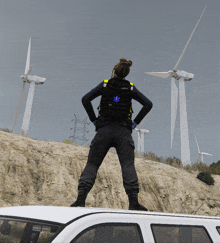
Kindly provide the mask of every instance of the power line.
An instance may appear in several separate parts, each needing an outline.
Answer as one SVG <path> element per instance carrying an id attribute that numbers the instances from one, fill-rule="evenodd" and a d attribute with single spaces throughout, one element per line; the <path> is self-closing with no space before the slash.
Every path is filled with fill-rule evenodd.
<path id="1" fill-rule="evenodd" d="M 70 137 L 73 142 L 75 142 L 77 138 L 78 139 L 82 141 L 83 141 L 81 145 L 85 142 L 89 140 L 85 136 L 89 131 L 86 130 L 86 126 L 90 124 L 90 122 L 87 122 L 87 117 L 83 119 L 82 120 L 77 118 L 77 117 L 74 113 L 75 118 L 70 121 L 74 121 L 74 127 L 69 129 L 72 130 L 72 128 L 74 132 L 73 136 L 70 136 Z M 83 133 L 82 136 L 77 136 L 76 132 L 81 132 Z M 79 127 L 78 124 L 82 124 L 83 126 L 84 127 Z"/>

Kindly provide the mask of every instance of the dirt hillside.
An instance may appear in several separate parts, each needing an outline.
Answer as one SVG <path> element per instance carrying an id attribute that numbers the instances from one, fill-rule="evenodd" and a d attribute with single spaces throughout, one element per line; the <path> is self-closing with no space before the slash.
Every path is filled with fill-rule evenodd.
<path id="1" fill-rule="evenodd" d="M 79 176 L 86 165 L 89 147 L 50 141 L 40 141 L 1 131 L 0 132 L 0 206 L 37 205 L 69 206 L 76 199 L 78 182 Z M 220 215 L 220 193 L 219 189 L 220 181 L 220 176 L 216 175 L 212 175 L 215 181 L 214 186 L 209 186 L 196 178 L 197 172 L 192 173 L 168 165 L 140 158 L 135 158 L 135 164 L 140 184 L 139 201 L 151 211 L 158 212 L 184 213 L 188 214 L 207 215 L 217 216 Z M 117 155 L 113 152 L 109 152 L 106 156 L 99 170 L 95 184 L 88 196 L 86 202 L 86 207 L 102 207 L 128 209 L 128 200 L 122 182 L 121 170 Z"/>

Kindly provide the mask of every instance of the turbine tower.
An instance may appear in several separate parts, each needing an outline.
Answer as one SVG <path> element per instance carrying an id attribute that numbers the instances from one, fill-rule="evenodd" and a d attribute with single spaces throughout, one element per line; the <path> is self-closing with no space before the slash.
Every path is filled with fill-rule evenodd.
<path id="1" fill-rule="evenodd" d="M 177 111 L 178 95 L 178 89 L 175 83 L 175 79 L 179 81 L 179 93 L 180 115 L 180 128 L 181 148 L 181 158 L 183 165 L 190 164 L 191 164 L 190 157 L 190 156 L 188 129 L 187 113 L 186 106 L 185 83 L 185 81 L 190 81 L 194 76 L 194 74 L 183 71 L 177 70 L 178 65 L 179 65 L 182 58 L 191 39 L 198 25 L 207 6 L 206 6 L 201 15 L 197 23 L 190 36 L 190 37 L 185 46 L 182 53 L 173 69 L 167 72 L 145 72 L 148 74 L 164 78 L 171 76 L 171 147 L 172 149 L 173 137 Z"/>
<path id="2" fill-rule="evenodd" d="M 37 76 L 32 76 L 28 74 L 31 72 L 32 66 L 30 66 L 30 57 L 31 41 L 31 37 L 29 41 L 29 46 L 28 48 L 26 64 L 25 71 L 24 75 L 19 76 L 22 78 L 23 82 L 22 89 L 20 94 L 19 101 L 15 116 L 13 125 L 12 130 L 12 132 L 16 123 L 20 108 L 21 108 L 23 102 L 24 94 L 24 90 L 25 84 L 26 82 L 30 83 L 30 86 L 27 99 L 25 111 L 21 130 L 21 134 L 27 137 L 29 128 L 30 121 L 31 111 L 33 100 L 35 85 L 36 84 L 42 84 L 45 82 L 46 78 L 42 78 Z"/>
<path id="3" fill-rule="evenodd" d="M 200 151 L 196 137 L 195 135 L 195 137 L 198 149 L 198 156 L 196 162 L 197 163 L 199 159 L 199 157 L 200 155 L 203 163 L 203 156 L 206 155 L 213 156 L 213 155 L 208 153 L 202 152 L 200 152 Z"/>

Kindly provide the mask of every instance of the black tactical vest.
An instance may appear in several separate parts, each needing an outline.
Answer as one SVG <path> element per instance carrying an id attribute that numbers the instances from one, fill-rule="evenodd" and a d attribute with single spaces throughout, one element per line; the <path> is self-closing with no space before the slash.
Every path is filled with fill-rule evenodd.
<path id="1" fill-rule="evenodd" d="M 131 94 L 131 93 L 133 89 L 133 84 L 126 80 L 121 79 L 117 78 L 113 78 L 108 81 L 109 80 L 104 80 L 103 86 L 105 87 L 104 90 L 104 94 L 102 95 L 99 107 L 97 108 L 99 111 L 99 117 L 107 118 L 108 121 L 114 121 L 118 122 L 127 120 L 131 120 L 132 114 L 133 113 L 131 99 L 132 101 Z"/>

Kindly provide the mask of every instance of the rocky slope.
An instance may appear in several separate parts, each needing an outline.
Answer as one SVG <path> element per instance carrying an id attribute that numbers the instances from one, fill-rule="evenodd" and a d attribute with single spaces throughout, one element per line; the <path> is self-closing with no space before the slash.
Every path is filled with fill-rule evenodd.
<path id="1" fill-rule="evenodd" d="M 80 175 L 86 165 L 89 147 L 50 141 L 40 141 L 1 131 L 0 132 L 0 206 L 35 205 L 69 206 L 76 199 L 78 182 Z M 135 165 L 139 179 L 140 185 L 139 201 L 151 211 L 158 212 L 184 213 L 188 214 L 207 215 L 218 216 L 220 213 L 220 194 L 219 190 L 220 176 L 216 175 L 212 175 L 215 181 L 214 186 L 209 186 L 196 178 L 197 172 L 191 173 L 181 169 L 157 162 L 136 158 Z M 123 187 L 122 181 L 121 170 L 117 155 L 113 152 L 109 152 L 106 156 L 98 172 L 96 182 L 87 198 L 86 207 L 102 207 L 128 209 L 128 200 Z"/>

